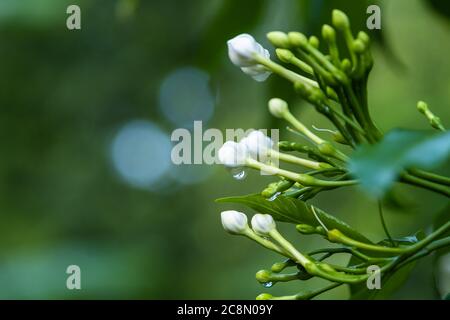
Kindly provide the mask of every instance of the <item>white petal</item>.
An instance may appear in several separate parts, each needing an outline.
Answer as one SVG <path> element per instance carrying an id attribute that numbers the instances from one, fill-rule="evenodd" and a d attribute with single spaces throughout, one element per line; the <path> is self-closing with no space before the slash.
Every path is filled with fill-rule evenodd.
<path id="1" fill-rule="evenodd" d="M 232 234 L 240 234 L 244 232 L 248 227 L 248 221 L 247 216 L 243 213 L 237 211 L 231 210 L 227 210 L 229 211 L 225 211 L 221 212 L 221 221 L 224 229 L 228 232 Z"/>
<path id="2" fill-rule="evenodd" d="M 260 131 L 255 130 L 251 132 L 248 136 L 241 141 L 241 143 L 245 144 L 248 151 L 251 156 L 256 159 L 261 158 L 266 158 L 266 150 L 273 148 L 273 142 L 270 138 Z"/>
<path id="3" fill-rule="evenodd" d="M 248 34 L 240 34 L 227 42 L 228 48 L 228 54 L 230 59 L 236 66 L 243 67 L 251 66 L 255 64 L 254 59 L 254 54 L 259 53 L 258 44 L 252 36 Z"/>
<path id="4" fill-rule="evenodd" d="M 218 158 L 221 163 L 226 166 L 231 168 L 245 165 L 246 160 L 248 156 L 248 152 L 245 145 L 240 144 L 233 141 L 228 141 L 218 150 Z"/>
<path id="5" fill-rule="evenodd" d="M 255 214 L 252 219 L 251 222 L 252 228 L 254 232 L 260 235 L 266 236 L 267 235 L 276 227 L 275 222 L 272 216 L 267 214 Z"/>

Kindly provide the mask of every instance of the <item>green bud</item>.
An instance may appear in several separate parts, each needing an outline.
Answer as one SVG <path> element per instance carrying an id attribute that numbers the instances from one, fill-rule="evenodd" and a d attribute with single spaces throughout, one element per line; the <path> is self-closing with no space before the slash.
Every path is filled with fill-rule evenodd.
<path id="1" fill-rule="evenodd" d="M 297 224 L 296 227 L 297 231 L 301 233 L 306 235 L 315 234 L 316 232 L 316 228 L 310 225 L 304 224 Z"/>
<path id="2" fill-rule="evenodd" d="M 350 60 L 346 58 L 342 60 L 341 65 L 342 68 L 345 73 L 349 73 L 351 71 L 352 65 Z"/>
<path id="3" fill-rule="evenodd" d="M 265 283 L 270 282 L 271 275 L 271 271 L 267 270 L 261 270 L 256 273 L 256 280 L 261 283 Z"/>
<path id="4" fill-rule="evenodd" d="M 364 43 L 367 47 L 370 43 L 370 39 L 369 35 L 365 32 L 364 31 L 360 31 L 357 36 L 357 38 L 364 42 Z"/>
<path id="5" fill-rule="evenodd" d="M 311 36 L 309 39 L 309 44 L 313 47 L 317 49 L 319 48 L 320 44 L 320 43 L 319 39 L 315 36 Z"/>
<path id="6" fill-rule="evenodd" d="M 309 97 L 313 93 L 312 88 L 312 86 L 310 86 L 302 82 L 296 82 L 294 85 L 294 89 L 301 95 L 304 97 Z"/>
<path id="7" fill-rule="evenodd" d="M 290 188 L 294 183 L 294 181 L 284 179 L 279 181 L 271 183 L 261 192 L 262 193 L 260 194 L 266 198 L 268 198 L 274 195 L 275 193 L 284 191 Z"/>
<path id="8" fill-rule="evenodd" d="M 354 52 L 358 54 L 361 54 L 365 52 L 366 48 L 366 47 L 363 41 L 359 39 L 357 39 L 353 41 L 353 43 L 352 47 Z"/>
<path id="9" fill-rule="evenodd" d="M 270 294 L 266 293 L 263 293 L 259 295 L 256 298 L 256 300 L 269 300 L 273 298 L 274 297 Z"/>
<path id="10" fill-rule="evenodd" d="M 270 183 L 261 193 L 262 196 L 266 198 L 268 198 L 270 197 L 277 192 L 276 190 L 277 184 L 275 181 L 274 183 Z"/>
<path id="11" fill-rule="evenodd" d="M 289 32 L 288 35 L 289 41 L 292 46 L 297 47 L 303 48 L 307 46 L 308 45 L 308 41 L 307 37 L 303 34 L 299 32 Z"/>
<path id="12" fill-rule="evenodd" d="M 271 268 L 271 271 L 275 273 L 278 273 L 284 270 L 286 267 L 293 266 L 297 265 L 293 260 L 289 259 L 283 262 L 274 263 Z"/>
<path id="13" fill-rule="evenodd" d="M 339 230 L 335 229 L 328 231 L 328 237 L 329 241 L 334 242 L 335 242 L 339 243 L 341 238 L 342 234 Z"/>
<path id="14" fill-rule="evenodd" d="M 271 270 L 272 272 L 277 273 L 281 272 L 285 268 L 286 264 L 285 262 L 280 262 L 273 264 L 271 268 Z"/>
<path id="15" fill-rule="evenodd" d="M 309 96 L 310 101 L 314 102 L 318 102 L 318 103 L 325 100 L 326 98 L 325 94 L 323 92 L 320 88 L 315 87 L 311 87 L 310 93 Z"/>
<path id="16" fill-rule="evenodd" d="M 425 114 L 428 110 L 428 105 L 423 101 L 419 101 L 417 104 L 417 108 L 420 113 Z"/>
<path id="17" fill-rule="evenodd" d="M 335 153 L 335 149 L 331 143 L 329 142 L 324 142 L 320 144 L 319 143 L 318 148 L 319 152 L 325 155 L 330 156 L 334 155 Z"/>
<path id="18" fill-rule="evenodd" d="M 341 144 L 348 145 L 349 145 L 349 143 L 341 133 L 342 132 L 336 131 L 333 135 L 333 140 Z"/>
<path id="19" fill-rule="evenodd" d="M 294 55 L 290 50 L 277 48 L 276 51 L 276 53 L 278 57 L 281 61 L 285 63 L 289 63 L 294 56 Z"/>
<path id="20" fill-rule="evenodd" d="M 336 28 L 341 30 L 348 29 L 350 26 L 349 18 L 348 17 L 343 11 L 336 9 L 335 8 L 332 12 L 332 23 Z"/>
<path id="21" fill-rule="evenodd" d="M 285 114 L 289 112 L 289 110 L 287 102 L 281 99 L 277 98 L 273 98 L 269 100 L 268 105 L 269 110 L 272 115 L 278 118 L 283 118 Z"/>
<path id="22" fill-rule="evenodd" d="M 316 233 L 321 235 L 326 236 L 327 234 L 326 230 L 321 226 L 317 226 L 316 229 Z"/>
<path id="23" fill-rule="evenodd" d="M 268 40 L 276 47 L 281 48 L 289 48 L 290 46 L 289 38 L 288 37 L 286 33 L 279 31 L 272 31 L 274 32 L 269 32 L 267 35 Z"/>
<path id="24" fill-rule="evenodd" d="M 326 24 L 322 26 L 322 35 L 325 40 L 330 42 L 334 42 L 336 38 L 336 34 L 334 29 L 330 26 Z"/>
<path id="25" fill-rule="evenodd" d="M 425 102 L 421 101 L 420 100 L 417 104 L 417 108 L 419 112 L 425 115 L 425 116 L 429 121 L 431 126 L 436 129 L 438 130 L 445 131 L 445 127 L 443 126 L 441 121 L 439 117 L 434 114 L 433 113 L 428 107 L 428 106 Z"/>

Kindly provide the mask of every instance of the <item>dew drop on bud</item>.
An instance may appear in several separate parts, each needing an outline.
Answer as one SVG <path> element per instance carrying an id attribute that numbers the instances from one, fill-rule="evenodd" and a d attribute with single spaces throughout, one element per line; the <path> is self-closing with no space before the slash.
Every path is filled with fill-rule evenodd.
<path id="1" fill-rule="evenodd" d="M 274 201 L 276 198 L 277 200 L 277 198 L 281 193 L 282 192 L 277 192 L 271 196 L 268 200 L 269 201 Z"/>
<path id="2" fill-rule="evenodd" d="M 262 284 L 264 286 L 262 287 L 269 288 L 273 286 L 273 283 L 271 282 L 266 282 Z"/>
<path id="3" fill-rule="evenodd" d="M 245 179 L 247 175 L 246 171 L 241 168 L 235 168 L 231 170 L 232 177 L 237 180 L 241 180 Z"/>

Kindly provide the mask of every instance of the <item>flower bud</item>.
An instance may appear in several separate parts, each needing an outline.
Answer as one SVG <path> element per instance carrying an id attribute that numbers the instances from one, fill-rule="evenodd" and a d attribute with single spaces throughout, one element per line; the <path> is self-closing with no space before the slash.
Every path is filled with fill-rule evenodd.
<path id="1" fill-rule="evenodd" d="M 255 130 L 249 133 L 248 136 L 242 139 L 240 143 L 245 145 L 249 153 L 254 159 L 258 159 L 258 157 L 264 157 L 267 152 L 267 150 L 273 148 L 273 143 L 272 139 L 267 136 L 260 131 Z"/>
<path id="2" fill-rule="evenodd" d="M 224 166 L 232 168 L 237 167 L 245 165 L 246 160 L 248 157 L 248 152 L 245 145 L 232 141 L 228 141 L 218 150 L 218 159 Z"/>
<path id="3" fill-rule="evenodd" d="M 362 54 L 366 49 L 366 47 L 363 41 L 359 39 L 355 39 L 357 40 L 353 41 L 353 45 L 352 46 L 355 53 Z"/>
<path id="4" fill-rule="evenodd" d="M 273 298 L 274 297 L 270 294 L 266 293 L 263 293 L 259 295 L 256 298 L 256 300 L 269 300 Z"/>
<path id="5" fill-rule="evenodd" d="M 272 216 L 267 214 L 255 214 L 252 219 L 251 222 L 252 228 L 255 233 L 262 236 L 267 236 L 270 232 L 276 228 L 276 225 L 274 220 Z"/>
<path id="6" fill-rule="evenodd" d="M 283 118 L 289 111 L 287 102 L 281 99 L 277 98 L 273 98 L 269 100 L 268 105 L 270 113 L 274 116 L 278 118 Z"/>
<path id="7" fill-rule="evenodd" d="M 243 213 L 237 211 L 231 210 L 227 210 L 229 211 L 225 211 L 221 212 L 221 221 L 224 229 L 229 233 L 238 235 L 243 233 L 248 227 L 248 221 L 247 216 Z"/>
<path id="8" fill-rule="evenodd" d="M 347 73 L 351 71 L 352 65 L 349 59 L 345 58 L 344 58 L 341 63 L 342 70 Z"/>
<path id="9" fill-rule="evenodd" d="M 233 64 L 241 68 L 243 72 L 249 75 L 257 81 L 264 81 L 272 73 L 255 60 L 258 55 L 268 59 L 270 57 L 270 53 L 265 49 L 249 34 L 241 34 L 227 42 L 228 48 L 228 55 Z"/>
<path id="10" fill-rule="evenodd" d="M 240 34 L 227 42 L 228 48 L 228 52 L 230 60 L 238 67 L 246 67 L 251 66 L 255 64 L 254 58 L 255 54 L 259 54 L 262 50 L 259 50 L 259 45 L 251 35 L 247 34 Z"/>
<path id="11" fill-rule="evenodd" d="M 278 57 L 281 61 L 285 63 L 289 63 L 294 56 L 294 55 L 291 51 L 286 49 L 282 49 L 278 48 L 277 50 L 276 48 L 276 53 Z"/>
<path id="12" fill-rule="evenodd" d="M 267 70 L 264 66 L 258 64 L 258 65 L 253 66 L 249 67 L 241 67 L 241 70 L 246 74 L 250 76 L 255 80 L 259 82 L 263 82 L 264 81 L 270 76 L 271 72 Z"/>
<path id="13" fill-rule="evenodd" d="M 289 38 L 288 37 L 286 33 L 279 31 L 272 31 L 274 32 L 269 32 L 267 35 L 268 40 L 276 47 L 279 48 L 289 48 L 290 46 Z"/>
<path id="14" fill-rule="evenodd" d="M 291 45 L 295 47 L 305 48 L 308 44 L 308 40 L 307 37 L 303 34 L 299 32 L 289 32 L 288 35 L 289 40 Z"/>
<path id="15" fill-rule="evenodd" d="M 322 26 L 322 35 L 325 40 L 330 42 L 334 42 L 336 38 L 336 34 L 334 29 L 330 26 L 326 24 Z"/>
<path id="16" fill-rule="evenodd" d="M 301 233 L 306 235 L 315 234 L 316 232 L 316 228 L 313 226 L 305 224 L 297 224 L 296 227 L 297 231 Z"/>
<path id="17" fill-rule="evenodd" d="M 319 150 L 321 154 L 325 155 L 330 156 L 334 155 L 336 151 L 332 144 L 329 142 L 324 142 L 318 145 L 318 150 Z"/>
<path id="18" fill-rule="evenodd" d="M 320 44 L 320 43 L 319 39 L 315 36 L 311 36 L 309 39 L 309 44 L 313 47 L 317 49 L 319 48 Z"/>
<path id="19" fill-rule="evenodd" d="M 264 284 L 265 283 L 270 282 L 271 274 L 272 273 L 268 270 L 261 270 L 256 273 L 256 280 L 259 282 Z"/>
<path id="20" fill-rule="evenodd" d="M 370 43 L 370 39 L 369 35 L 365 32 L 364 31 L 360 31 L 357 36 L 357 38 L 364 42 L 364 43 L 367 47 Z"/>
<path id="21" fill-rule="evenodd" d="M 346 14 L 342 11 L 336 9 L 332 11 L 332 24 L 338 29 L 343 30 L 350 27 L 350 23 L 348 18 Z"/>
<path id="22" fill-rule="evenodd" d="M 428 106 L 425 102 L 421 101 L 420 100 L 417 104 L 417 108 L 420 113 L 425 114 L 428 110 Z"/>

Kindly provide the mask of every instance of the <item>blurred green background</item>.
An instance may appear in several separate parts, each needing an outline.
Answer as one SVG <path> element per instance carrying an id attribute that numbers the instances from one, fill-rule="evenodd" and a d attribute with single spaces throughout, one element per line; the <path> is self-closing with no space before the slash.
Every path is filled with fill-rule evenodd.
<path id="1" fill-rule="evenodd" d="M 230 63 L 227 56 L 226 40 L 242 32 L 252 33 L 266 48 L 265 32 L 275 30 L 299 30 L 309 34 L 316 32 L 322 23 L 329 22 L 332 8 L 341 8 L 349 14 L 356 28 L 365 28 L 367 4 L 378 3 L 382 9 L 382 32 L 369 32 L 377 41 L 374 50 L 376 64 L 371 77 L 369 91 L 372 114 L 384 132 L 394 127 L 428 128 L 426 121 L 415 109 L 416 100 L 426 100 L 446 125 L 450 125 L 450 88 L 448 4 L 437 1 L 404 0 L 378 1 L 292 0 L 279 1 L 255 0 L 140 1 L 136 0 L 0 0 L 0 136 L 1 142 L 0 171 L 0 298 L 51 299 L 55 298 L 224 299 L 252 299 L 261 292 L 282 295 L 317 286 L 317 280 L 277 285 L 270 289 L 262 288 L 254 278 L 255 272 L 281 259 L 242 238 L 229 236 L 221 228 L 219 212 L 227 208 L 239 208 L 213 203 L 217 197 L 258 192 L 272 179 L 250 172 L 245 180 L 236 182 L 222 166 L 195 165 L 178 167 L 170 163 L 171 133 L 176 128 L 191 128 L 194 120 L 203 120 L 203 128 L 284 128 L 284 124 L 271 119 L 266 109 L 266 100 L 274 95 L 289 99 L 294 111 L 308 124 L 324 128 L 330 125 L 293 94 L 289 84 L 272 75 L 264 84 L 255 82 Z M 376 240 L 384 238 L 375 203 L 355 187 L 321 195 L 313 202 Z M 435 215 L 447 203 L 444 198 L 410 188 L 403 188 L 408 196 L 407 209 L 386 208 L 386 218 L 392 233 L 397 236 L 408 235 L 432 223 Z M 438 297 L 432 274 L 437 272 L 441 283 L 450 283 L 449 273 L 434 270 L 430 258 L 420 262 L 410 279 L 394 298 L 434 299 Z M 280 227 L 300 249 L 307 251 L 325 244 L 320 238 L 296 236 L 291 225 Z M 66 27 L 66 8 L 71 3 L 81 7 L 82 30 L 69 31 Z M 72 264 L 80 265 L 82 290 L 66 289 L 66 267 Z M 348 293 L 344 287 L 325 294 L 320 298 L 345 299 Z M 282 129 L 281 138 L 294 138 Z"/>

